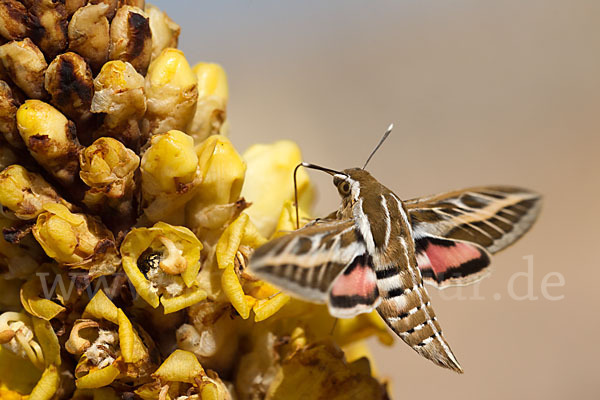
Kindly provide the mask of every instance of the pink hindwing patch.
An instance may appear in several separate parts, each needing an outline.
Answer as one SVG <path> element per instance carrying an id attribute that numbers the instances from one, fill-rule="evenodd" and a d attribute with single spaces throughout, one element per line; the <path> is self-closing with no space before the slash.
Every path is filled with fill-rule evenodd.
<path id="1" fill-rule="evenodd" d="M 377 284 L 377 279 L 375 271 L 372 264 L 372 258 L 366 253 L 355 258 L 350 265 L 343 270 L 335 279 L 330 287 L 329 294 L 329 310 L 332 315 L 339 318 L 349 318 L 361 313 L 369 312 L 378 306 L 380 299 Z"/>
<path id="2" fill-rule="evenodd" d="M 467 242 L 449 239 L 444 239 L 436 237 L 424 237 L 416 240 L 417 263 L 423 277 L 427 281 L 441 287 L 471 283 L 485 276 L 486 270 L 490 263 L 490 258 L 487 252 L 480 246 L 476 244 Z"/>

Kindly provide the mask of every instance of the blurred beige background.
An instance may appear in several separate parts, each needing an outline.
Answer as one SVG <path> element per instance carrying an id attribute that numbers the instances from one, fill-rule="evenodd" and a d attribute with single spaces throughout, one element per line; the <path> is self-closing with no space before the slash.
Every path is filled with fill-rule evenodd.
<path id="1" fill-rule="evenodd" d="M 495 399 L 600 399 L 598 384 L 600 267 L 596 253 L 599 244 L 600 100 L 600 2 L 596 0 L 465 1 L 321 1 L 282 2 L 273 0 L 232 2 L 154 1 L 182 26 L 181 47 L 190 61 L 217 61 L 229 72 L 231 137 L 240 152 L 253 143 L 292 138 L 300 144 L 306 160 L 339 169 L 361 165 L 389 123 L 396 123 L 394 132 L 368 169 L 403 199 L 478 184 L 513 184 L 535 189 L 545 195 L 542 216 L 530 234 L 494 259 L 495 274 L 475 288 L 430 292 L 444 331 L 465 370 L 463 377 L 434 366 L 399 341 L 391 348 L 374 347 L 380 375 L 391 377 L 394 398 Z M 528 270 L 527 256 L 533 257 L 533 294 L 538 300 L 519 300 L 510 295 L 511 275 Z M 326 175 L 312 174 L 321 194 L 316 208 L 322 215 L 337 207 L 337 194 Z M 563 298 L 552 302 L 541 290 L 545 275 L 556 272 L 563 275 L 565 285 L 547 288 L 548 295 Z M 529 290 L 526 278 L 517 277 L 513 292 L 522 296 Z"/>

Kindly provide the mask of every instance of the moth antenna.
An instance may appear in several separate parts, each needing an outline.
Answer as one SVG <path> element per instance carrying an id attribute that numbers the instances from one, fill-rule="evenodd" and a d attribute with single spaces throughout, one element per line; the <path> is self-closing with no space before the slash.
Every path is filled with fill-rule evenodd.
<path id="1" fill-rule="evenodd" d="M 389 126 L 384 134 L 382 138 L 379 142 L 366 161 L 363 167 L 361 168 L 364 170 L 371 159 L 381 146 L 383 143 L 387 138 L 391 132 L 393 128 L 393 123 L 389 125 Z"/>

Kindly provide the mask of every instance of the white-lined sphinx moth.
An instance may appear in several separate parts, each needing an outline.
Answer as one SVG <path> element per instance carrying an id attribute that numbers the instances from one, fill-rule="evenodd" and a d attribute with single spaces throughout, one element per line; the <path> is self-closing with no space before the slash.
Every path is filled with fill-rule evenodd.
<path id="1" fill-rule="evenodd" d="M 249 261 L 251 273 L 302 299 L 319 303 L 327 303 L 331 316 L 347 318 L 376 309 L 392 330 L 405 342 L 422 355 L 439 365 L 462 373 L 461 367 L 445 339 L 423 283 L 441 287 L 473 283 L 487 274 L 492 254 L 503 249 L 521 237 L 532 225 L 540 211 L 541 197 L 534 192 L 510 186 L 478 187 L 404 201 L 370 175 L 364 168 L 392 129 L 390 127 L 363 167 L 337 171 L 305 163 L 300 165 L 331 174 L 342 200 L 339 209 L 325 218 L 313 221 L 302 228 L 267 243 L 256 250 Z"/>

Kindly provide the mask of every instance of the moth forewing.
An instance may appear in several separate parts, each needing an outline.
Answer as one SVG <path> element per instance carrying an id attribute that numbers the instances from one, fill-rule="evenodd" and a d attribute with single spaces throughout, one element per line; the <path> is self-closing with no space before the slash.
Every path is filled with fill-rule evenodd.
<path id="1" fill-rule="evenodd" d="M 491 261 L 491 255 L 509 246 L 529 230 L 538 216 L 541 206 L 541 196 L 531 191 L 515 187 L 505 186 L 494 186 L 465 189 L 427 197 L 410 200 L 405 203 L 413 224 L 413 234 L 417 250 L 417 260 L 426 282 L 441 288 L 474 283 L 488 275 Z"/>
<path id="2" fill-rule="evenodd" d="M 362 313 L 372 311 L 379 302 L 375 274 L 371 264 L 359 256 L 366 253 L 364 242 L 358 237 L 353 221 L 347 220 L 329 220 L 311 224 L 287 235 L 273 240 L 256 250 L 250 260 L 250 271 L 258 277 L 268 281 L 296 296 L 309 301 L 328 304 L 332 315 L 343 318 L 349 318 Z"/>

